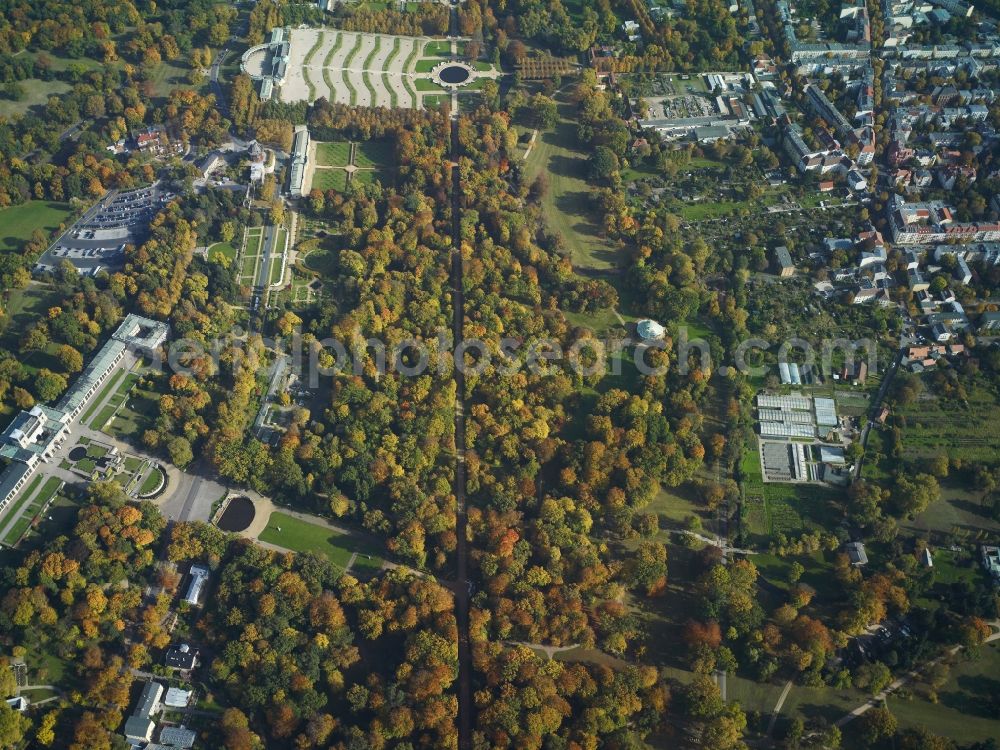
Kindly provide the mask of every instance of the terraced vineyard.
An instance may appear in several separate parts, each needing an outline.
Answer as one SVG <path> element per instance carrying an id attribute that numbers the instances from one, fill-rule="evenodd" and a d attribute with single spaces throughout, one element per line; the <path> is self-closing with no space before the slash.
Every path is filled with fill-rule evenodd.
<path id="1" fill-rule="evenodd" d="M 280 99 L 285 102 L 312 101 L 325 96 L 329 101 L 353 105 L 416 108 L 421 106 L 421 94 L 415 84 L 415 67 L 424 55 L 426 40 L 422 38 L 357 32 L 299 28 L 292 30 L 286 78 L 280 88 Z M 442 89 L 433 87 L 440 94 Z M 441 42 L 442 49 L 448 43 Z"/>

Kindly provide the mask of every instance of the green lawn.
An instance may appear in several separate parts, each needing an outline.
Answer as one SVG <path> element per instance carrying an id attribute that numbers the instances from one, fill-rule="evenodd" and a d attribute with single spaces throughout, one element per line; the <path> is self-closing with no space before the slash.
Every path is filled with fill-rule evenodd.
<path id="1" fill-rule="evenodd" d="M 104 431 L 121 439 L 128 438 L 138 440 L 146 429 L 150 428 L 159 411 L 159 393 L 138 388 L 134 388 L 130 393 L 126 401 L 121 407 L 115 417 Z M 129 467 L 129 459 L 126 459 L 126 470 L 136 471 L 138 467 Z"/>
<path id="2" fill-rule="evenodd" d="M 441 59 L 420 59 L 416 61 L 414 69 L 416 73 L 429 73 L 435 66 L 439 65 L 442 61 Z"/>
<path id="3" fill-rule="evenodd" d="M 350 159 L 351 143 L 344 141 L 336 142 L 316 142 L 316 158 L 318 166 L 342 167 L 349 165 Z"/>
<path id="4" fill-rule="evenodd" d="M 89 406 L 84 411 L 81 417 L 81 422 L 86 425 L 95 426 L 90 423 L 91 416 L 107 395 L 113 391 L 127 372 L 123 369 L 118 369 L 113 373 L 108 381 L 97 396 L 93 398 Z"/>
<path id="5" fill-rule="evenodd" d="M 377 551 L 367 544 L 336 532 L 326 527 L 305 521 L 275 510 L 271 515 L 266 528 L 258 537 L 261 541 L 277 545 L 298 552 L 314 552 L 327 556 L 334 565 L 346 570 L 351 555 L 355 552 L 377 558 Z"/>
<path id="6" fill-rule="evenodd" d="M 41 480 L 43 475 L 37 475 L 34 479 L 30 488 L 26 488 L 18 499 L 17 504 L 3 517 L 8 518 L 20 508 L 25 508 L 23 515 L 8 531 L 3 540 L 6 545 L 13 545 L 18 541 L 47 502 L 53 498 L 62 483 L 58 477 L 47 477 L 37 492 L 29 492 L 39 483 L 34 480 Z"/>
<path id="7" fill-rule="evenodd" d="M 351 179 L 352 184 L 359 184 L 363 185 L 372 184 L 377 181 L 381 182 L 382 180 L 377 170 L 362 170 L 354 173 Z"/>
<path id="8" fill-rule="evenodd" d="M 542 173 L 547 178 L 548 187 L 542 198 L 542 211 L 551 230 L 562 237 L 576 267 L 600 270 L 613 269 L 619 261 L 619 252 L 599 236 L 602 230 L 591 202 L 592 187 L 586 179 L 586 154 L 572 147 L 576 142 L 576 125 L 570 104 L 561 101 L 559 106 L 560 118 L 553 130 L 539 133 L 525 166 L 526 176 L 529 183 Z"/>
<path id="9" fill-rule="evenodd" d="M 154 98 L 166 98 L 174 89 L 193 90 L 199 90 L 207 86 L 207 78 L 200 86 L 194 86 L 187 82 L 187 76 L 190 69 L 187 64 L 180 60 L 170 61 L 164 60 L 152 68 L 149 73 L 149 80 L 152 85 L 152 93 Z"/>
<path id="10" fill-rule="evenodd" d="M 395 161 L 393 144 L 386 140 L 374 140 L 358 143 L 355 150 L 354 165 L 362 168 L 394 166 Z"/>
<path id="11" fill-rule="evenodd" d="M 413 79 L 413 81 L 417 91 L 426 92 L 445 93 L 445 89 L 428 79 L 422 78 Z"/>
<path id="12" fill-rule="evenodd" d="M 1000 736 L 1000 719 L 996 711 L 995 697 L 999 686 L 997 675 L 1000 671 L 1000 645 L 993 643 L 981 648 L 978 658 L 967 660 L 960 657 L 947 682 L 938 692 L 938 702 L 934 703 L 919 694 L 910 698 L 891 696 L 886 703 L 896 717 L 901 727 L 927 727 L 936 734 L 943 735 L 964 745 Z"/>
<path id="13" fill-rule="evenodd" d="M 347 182 L 347 172 L 341 169 L 316 169 L 313 173 L 312 188 L 325 192 L 329 190 L 345 191 Z"/>
<path id="14" fill-rule="evenodd" d="M 152 468 L 142 482 L 139 491 L 139 495 L 145 495 L 156 489 L 160 484 L 163 478 L 163 472 L 157 468 Z"/>
<path id="15" fill-rule="evenodd" d="M 10 290 L 5 293 L 4 311 L 6 315 L 3 319 L 3 334 L 0 338 L 0 345 L 15 352 L 18 348 L 18 341 L 25 330 L 40 317 L 46 314 L 50 307 L 58 305 L 62 299 L 52 286 L 44 284 L 32 282 L 27 288 Z"/>
<path id="16" fill-rule="evenodd" d="M 450 56 L 450 42 L 446 40 L 433 40 L 424 45 L 423 55 L 427 57 L 446 57 Z M 439 60 L 435 62 L 441 62 Z"/>
<path id="17" fill-rule="evenodd" d="M 208 254 L 210 258 L 217 255 L 220 255 L 226 258 L 231 262 L 235 260 L 238 250 L 232 243 L 220 242 L 211 246 L 208 251 Z"/>
<path id="18" fill-rule="evenodd" d="M 16 101 L 6 98 L 0 98 L 0 117 L 9 118 L 15 115 L 25 115 L 31 108 L 44 106 L 50 97 L 63 95 L 72 90 L 71 84 L 58 80 L 43 81 L 39 79 L 29 79 L 19 82 L 25 95 Z"/>
<path id="19" fill-rule="evenodd" d="M 9 509 L 5 515 L 5 518 L 14 514 L 28 502 L 37 489 L 42 479 L 42 474 L 35 474 L 23 488 L 17 497 L 13 505 L 9 506 Z"/>
<path id="20" fill-rule="evenodd" d="M 282 273 L 283 267 L 281 255 L 272 255 L 271 262 L 270 277 L 269 281 L 272 286 L 278 283 L 282 280 Z"/>
<path id="21" fill-rule="evenodd" d="M 317 244 L 315 248 L 311 250 L 302 258 L 302 262 L 305 267 L 322 275 L 332 276 L 336 270 L 337 254 L 337 250 L 327 237 L 326 241 L 320 240 L 321 244 Z"/>
<path id="22" fill-rule="evenodd" d="M 137 375 L 133 373 L 128 373 L 121 381 L 117 387 L 113 395 L 107 402 L 97 415 L 90 423 L 90 427 L 99 430 L 104 430 L 115 413 L 126 401 L 129 393 L 138 379 Z M 124 370 L 118 371 L 124 373 Z"/>
<path id="23" fill-rule="evenodd" d="M 247 234 L 246 243 L 242 257 L 240 267 L 240 276 L 243 283 L 247 285 L 252 285 L 256 282 L 258 265 L 261 255 L 261 247 L 263 239 L 263 227 L 254 227 L 249 230 Z"/>
<path id="24" fill-rule="evenodd" d="M 0 209 L 0 252 L 20 250 L 24 242 L 30 239 L 36 229 L 41 229 L 47 239 L 64 223 L 68 223 L 73 211 L 69 204 L 56 202 L 31 200 L 19 205 Z"/>

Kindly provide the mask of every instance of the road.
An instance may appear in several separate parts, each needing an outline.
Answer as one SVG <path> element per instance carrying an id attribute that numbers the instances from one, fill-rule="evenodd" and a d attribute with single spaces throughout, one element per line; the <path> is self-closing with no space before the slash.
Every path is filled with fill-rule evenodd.
<path id="1" fill-rule="evenodd" d="M 473 711 L 472 668 L 469 623 L 471 588 L 468 566 L 465 451 L 466 445 L 465 404 L 465 384 L 463 367 L 456 367 L 455 440 L 456 461 L 455 466 L 454 491 L 456 502 L 456 581 L 454 589 L 458 640 L 458 750 L 472 750 Z M 458 115 L 453 109 L 452 132 L 452 226 L 451 279 L 453 306 L 453 320 L 454 352 L 462 349 L 464 321 L 463 261 L 461 251 L 461 177 L 457 163 L 460 152 Z"/>

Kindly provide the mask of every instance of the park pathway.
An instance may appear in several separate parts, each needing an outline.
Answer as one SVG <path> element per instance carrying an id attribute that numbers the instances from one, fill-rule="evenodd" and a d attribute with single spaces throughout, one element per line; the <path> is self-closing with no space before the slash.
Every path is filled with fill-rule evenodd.
<path id="1" fill-rule="evenodd" d="M 564 646 L 557 646 L 545 645 L 537 643 L 532 643 L 521 641 L 504 641 L 505 645 L 526 647 L 534 650 L 543 652 L 551 662 L 557 653 L 569 651 L 579 648 L 581 644 L 575 644 Z"/>
<path id="2" fill-rule="evenodd" d="M 789 680 L 785 685 L 774 707 L 768 726 L 766 735 L 769 739 L 772 736 L 777 720 L 785 701 L 793 686 L 793 681 Z"/>
<path id="3" fill-rule="evenodd" d="M 965 647 L 957 645 L 952 647 L 942 655 L 919 667 L 916 667 L 895 680 L 887 687 L 865 703 L 857 707 L 836 721 L 835 726 L 839 728 L 861 716 L 871 709 L 885 702 L 888 696 L 915 677 L 923 671 L 960 652 Z M 989 622 L 990 627 L 995 631 L 985 639 L 984 644 L 1000 640 L 1000 621 Z"/>

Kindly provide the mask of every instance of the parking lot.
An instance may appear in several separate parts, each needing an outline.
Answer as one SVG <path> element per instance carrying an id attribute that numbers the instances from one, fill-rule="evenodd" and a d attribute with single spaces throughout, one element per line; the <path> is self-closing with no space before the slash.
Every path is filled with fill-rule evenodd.
<path id="1" fill-rule="evenodd" d="M 54 271 L 63 260 L 70 261 L 81 274 L 96 275 L 100 270 L 120 267 L 124 261 L 124 250 L 127 245 L 140 243 L 145 237 L 151 220 L 173 194 L 162 190 L 156 183 L 148 187 L 130 191 L 111 191 L 88 211 L 45 251 L 35 266 L 36 272 Z"/>

